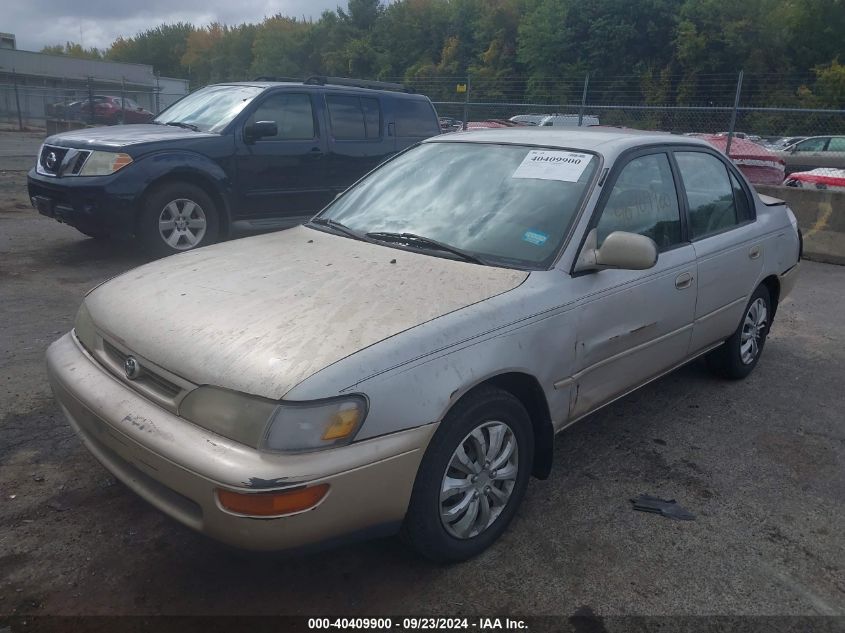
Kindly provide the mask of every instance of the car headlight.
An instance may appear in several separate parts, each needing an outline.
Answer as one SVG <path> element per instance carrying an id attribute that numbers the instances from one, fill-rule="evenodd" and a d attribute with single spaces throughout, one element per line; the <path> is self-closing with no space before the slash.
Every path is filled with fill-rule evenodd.
<path id="1" fill-rule="evenodd" d="M 132 157 L 124 153 L 120 153 L 100 151 L 92 151 L 86 160 L 82 168 L 77 175 L 82 176 L 100 176 L 112 174 L 133 162 Z"/>
<path id="2" fill-rule="evenodd" d="M 96 333 L 93 321 L 84 303 L 78 309 L 75 319 L 74 326 L 74 331 L 78 340 L 86 349 L 90 351 L 94 349 L 96 342 Z"/>
<path id="3" fill-rule="evenodd" d="M 333 447 L 351 442 L 366 416 L 367 407 L 366 400 L 360 396 L 349 396 L 322 401 L 298 403 L 292 402 L 280 402 L 216 387 L 204 386 L 191 391 L 180 404 L 179 415 L 197 425 L 251 447 L 280 452 L 304 452 Z"/>

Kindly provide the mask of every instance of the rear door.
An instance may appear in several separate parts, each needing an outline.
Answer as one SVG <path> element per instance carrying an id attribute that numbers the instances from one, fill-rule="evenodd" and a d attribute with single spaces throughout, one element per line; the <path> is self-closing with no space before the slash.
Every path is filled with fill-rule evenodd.
<path id="1" fill-rule="evenodd" d="M 795 145 L 794 149 L 787 154 L 784 158 L 786 165 L 786 174 L 802 171 L 808 171 L 816 168 L 822 166 L 825 161 L 826 151 L 830 137 L 814 137 L 800 142 Z"/>
<path id="2" fill-rule="evenodd" d="M 823 162 L 820 166 L 831 168 L 836 168 L 841 169 L 845 168 L 845 136 L 840 136 L 836 137 L 831 137 L 828 143 Z"/>
<path id="3" fill-rule="evenodd" d="M 237 178 L 239 209 L 234 210 L 238 217 L 295 219 L 312 215 L 330 201 L 333 195 L 325 185 L 326 173 L 326 141 L 319 128 L 313 96 L 308 92 L 284 91 L 269 94 L 254 106 L 237 135 L 236 144 Z M 258 121 L 274 121 L 279 131 L 276 136 L 250 140 L 249 127 Z"/>
<path id="4" fill-rule="evenodd" d="M 687 211 L 687 224 L 697 259 L 698 291 L 691 345 L 691 354 L 703 350 L 729 337 L 738 326 L 748 298 L 753 291 L 761 273 L 764 259 L 763 242 L 755 223 L 753 199 L 747 187 L 722 158 L 708 151 L 692 149 L 673 152 L 683 186 Z"/>
<path id="5" fill-rule="evenodd" d="M 393 153 L 393 144 L 387 133 L 380 93 L 364 94 L 325 91 L 325 97 L 330 139 L 326 170 L 327 186 L 332 192 L 332 197 L 348 187 L 387 158 Z"/>
<path id="6" fill-rule="evenodd" d="M 633 155 L 611 183 L 612 188 L 593 223 L 598 247 L 612 231 L 632 232 L 650 237 L 658 245 L 659 255 L 656 265 L 648 270 L 605 270 L 576 274 L 572 280 L 574 292 L 588 298 L 579 310 L 576 351 L 575 394 L 571 415 L 578 417 L 619 396 L 682 362 L 687 356 L 696 301 L 695 251 L 686 237 L 675 175 L 667 152 L 652 150 Z"/>

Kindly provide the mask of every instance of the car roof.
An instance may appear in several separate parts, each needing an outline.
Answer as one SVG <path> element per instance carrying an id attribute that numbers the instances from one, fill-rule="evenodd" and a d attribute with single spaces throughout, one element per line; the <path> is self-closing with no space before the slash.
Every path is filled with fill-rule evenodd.
<path id="1" fill-rule="evenodd" d="M 250 81 L 248 82 L 225 82 L 213 85 L 220 86 L 243 86 L 254 87 L 264 89 L 287 87 L 300 89 L 305 88 L 313 90 L 320 90 L 335 91 L 347 93 L 353 92 L 358 93 L 363 95 L 377 93 L 389 95 L 399 98 L 422 99 L 428 99 L 425 95 L 386 89 L 381 89 L 331 84 L 309 84 L 302 82 L 268 81 Z"/>
<path id="2" fill-rule="evenodd" d="M 641 146 L 668 144 L 696 145 L 712 149 L 712 145 L 704 140 L 667 133 L 600 127 L 596 126 L 585 128 L 517 127 L 502 129 L 484 129 L 446 134 L 426 139 L 424 143 L 439 142 L 464 142 L 530 145 L 594 151 L 608 156 Z"/>

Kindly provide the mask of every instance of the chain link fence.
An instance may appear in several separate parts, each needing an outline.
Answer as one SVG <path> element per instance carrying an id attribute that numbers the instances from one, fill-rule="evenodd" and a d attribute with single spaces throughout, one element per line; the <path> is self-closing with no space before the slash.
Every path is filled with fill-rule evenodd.
<path id="1" fill-rule="evenodd" d="M 521 124 L 581 126 L 599 125 L 669 132 L 678 134 L 719 135 L 724 139 L 720 148 L 733 157 L 738 139 L 754 142 L 761 152 L 773 152 L 784 161 L 786 174 L 820 168 L 845 170 L 845 109 L 840 88 L 828 86 L 812 75 L 757 75 L 740 73 L 736 75 L 652 76 L 635 75 L 608 77 L 586 75 L 548 78 L 507 77 L 479 75 L 461 76 L 422 76 L 381 79 L 403 83 L 432 99 L 441 118 L 443 132 L 466 128 L 511 126 L 513 117 L 522 118 Z M 48 87 L 0 83 L 0 126 L 46 129 L 48 133 L 92 125 L 145 122 L 183 95 L 169 94 L 156 87 L 137 88 L 124 85 L 100 84 L 91 78 L 72 87 Z"/>
<path id="2" fill-rule="evenodd" d="M 167 93 L 155 87 L 141 88 L 99 83 L 90 81 L 71 86 L 39 86 L 11 83 L 0 83 L 0 125 L 13 129 L 43 129 L 50 133 L 63 130 L 80 128 L 89 125 L 111 125 L 123 123 L 142 123 L 150 121 L 154 116 L 184 95 Z"/>

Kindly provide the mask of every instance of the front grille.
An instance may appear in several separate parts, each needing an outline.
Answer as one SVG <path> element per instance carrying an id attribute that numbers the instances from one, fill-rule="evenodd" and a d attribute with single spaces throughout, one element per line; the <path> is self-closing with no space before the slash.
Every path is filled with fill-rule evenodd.
<path id="1" fill-rule="evenodd" d="M 38 160 L 38 171 L 43 174 L 55 176 L 59 176 L 78 175 L 91 152 L 87 150 L 81 150 L 48 145 L 43 145 Z"/>
<path id="2" fill-rule="evenodd" d="M 39 165 L 44 173 L 51 175 L 58 175 L 61 170 L 62 164 L 69 149 L 48 145 L 44 145 L 39 156 Z"/>
<path id="3" fill-rule="evenodd" d="M 174 400 L 181 392 L 182 388 L 141 364 L 140 374 L 132 380 L 134 384 L 145 387 L 169 400 Z M 103 348 L 105 352 L 111 359 L 117 368 L 123 368 L 125 362 L 129 355 L 123 352 L 104 339 L 103 342 Z"/>

